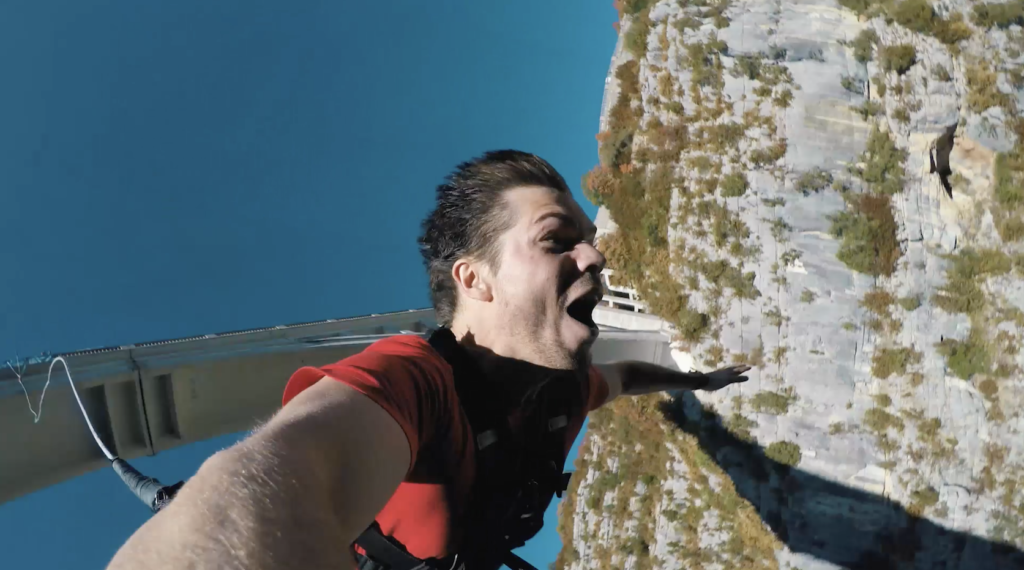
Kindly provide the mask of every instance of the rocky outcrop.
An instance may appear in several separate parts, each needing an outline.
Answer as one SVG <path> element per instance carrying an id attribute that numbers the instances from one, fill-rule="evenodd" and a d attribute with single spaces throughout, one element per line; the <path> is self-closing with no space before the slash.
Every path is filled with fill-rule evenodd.
<path id="1" fill-rule="evenodd" d="M 622 3 L 621 39 L 611 67 L 601 125 L 601 163 L 586 179 L 587 192 L 614 217 L 618 229 L 602 242 L 617 279 L 634 288 L 676 333 L 679 356 L 706 370 L 737 360 L 755 364 L 749 382 L 719 392 L 619 402 L 596 415 L 582 457 L 574 494 L 562 509 L 563 568 L 977 568 L 1024 567 L 1023 355 L 1018 351 L 1024 319 L 1024 149 L 1018 106 L 1023 100 L 1024 5 L 912 0 L 881 4 L 860 0 L 631 1 Z M 932 164 L 936 151 L 948 152 L 950 198 Z M 955 125 L 952 150 L 938 139 Z"/>

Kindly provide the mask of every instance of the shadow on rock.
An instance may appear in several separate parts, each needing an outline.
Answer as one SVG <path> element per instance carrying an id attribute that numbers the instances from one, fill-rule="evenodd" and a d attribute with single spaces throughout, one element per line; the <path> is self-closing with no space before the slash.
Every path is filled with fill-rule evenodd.
<path id="1" fill-rule="evenodd" d="M 806 554 L 842 567 L 859 570 L 946 569 L 951 570 L 1024 568 L 1024 553 L 1011 546 L 942 527 L 928 520 L 911 515 L 902 506 L 883 497 L 831 481 L 770 459 L 759 445 L 740 439 L 726 429 L 720 416 L 705 408 L 691 392 L 682 392 L 665 404 L 662 411 L 672 423 L 697 437 L 703 450 L 732 478 L 738 493 L 756 509 L 765 523 L 792 552 Z"/>

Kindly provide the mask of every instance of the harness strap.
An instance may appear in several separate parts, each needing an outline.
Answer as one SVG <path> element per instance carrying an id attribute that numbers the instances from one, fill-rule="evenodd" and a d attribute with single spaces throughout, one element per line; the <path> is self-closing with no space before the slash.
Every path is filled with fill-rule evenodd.
<path id="1" fill-rule="evenodd" d="M 354 541 L 368 553 L 372 553 L 372 559 L 378 566 L 383 565 L 386 570 L 433 570 L 440 567 L 439 562 L 435 559 L 429 559 L 423 560 L 416 558 L 393 540 L 383 534 L 378 523 L 375 521 Z"/>
<path id="2" fill-rule="evenodd" d="M 561 498 L 563 494 L 568 488 L 573 472 L 564 472 L 561 477 L 560 484 L 556 488 L 556 497 Z"/>
<path id="3" fill-rule="evenodd" d="M 512 570 L 538 570 L 537 568 L 510 551 L 509 551 L 502 560 L 507 567 Z"/>
<path id="4" fill-rule="evenodd" d="M 441 329 L 430 335 L 429 343 L 451 366 L 460 402 L 475 436 L 477 477 L 470 495 L 472 502 L 483 500 L 467 522 L 476 526 L 508 520 L 519 508 L 518 527 L 504 536 L 476 536 L 477 543 L 465 560 L 460 556 L 453 560 L 469 567 L 496 568 L 502 563 L 512 570 L 538 570 L 512 552 L 543 526 L 543 514 L 552 494 L 561 497 L 568 486 L 572 473 L 563 473 L 565 458 L 565 434 L 569 415 L 574 413 L 578 389 L 561 379 L 535 395 L 541 398 L 536 404 L 537 421 L 527 422 L 524 433 L 513 435 L 504 403 L 494 396 L 480 379 L 482 374 L 475 361 L 466 354 L 449 329 Z M 367 554 L 360 562 L 360 570 L 449 570 L 454 566 L 452 558 L 423 560 L 415 558 L 396 540 L 383 534 L 375 520 L 355 541 Z M 543 463 L 520 464 L 529 454 L 538 452 Z M 510 444 L 513 449 L 522 444 L 533 446 L 533 451 L 508 453 Z M 528 481 L 514 481 L 516 472 L 531 477 Z M 502 497 L 493 503 L 483 498 Z M 520 472 L 526 466 L 529 472 Z"/>

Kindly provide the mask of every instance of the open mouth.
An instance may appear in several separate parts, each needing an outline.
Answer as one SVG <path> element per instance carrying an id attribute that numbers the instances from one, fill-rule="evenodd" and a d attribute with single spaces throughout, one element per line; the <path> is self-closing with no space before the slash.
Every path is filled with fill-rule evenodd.
<path id="1" fill-rule="evenodd" d="M 574 301 L 568 305 L 567 310 L 568 315 L 577 321 L 590 328 L 596 328 L 596 324 L 593 319 L 593 311 L 600 300 L 600 293 L 595 293 L 586 295 Z"/>

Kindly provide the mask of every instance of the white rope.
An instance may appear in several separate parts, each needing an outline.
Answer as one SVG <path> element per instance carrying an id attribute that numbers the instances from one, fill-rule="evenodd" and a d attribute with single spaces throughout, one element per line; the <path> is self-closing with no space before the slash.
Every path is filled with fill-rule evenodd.
<path id="1" fill-rule="evenodd" d="M 104 444 L 98 435 L 92 424 L 76 389 L 68 366 L 63 357 L 59 356 L 53 359 L 50 365 L 46 382 L 40 396 L 38 413 L 33 407 L 27 390 L 22 380 L 22 375 L 14 368 L 8 360 L 7 366 L 14 372 L 17 377 L 18 382 L 24 392 L 30 411 L 34 417 L 34 423 L 38 423 L 41 418 L 43 400 L 52 374 L 53 366 L 59 361 L 63 364 L 74 395 L 80 409 L 83 417 L 95 441 L 109 461 L 114 461 L 115 457 Z"/>

